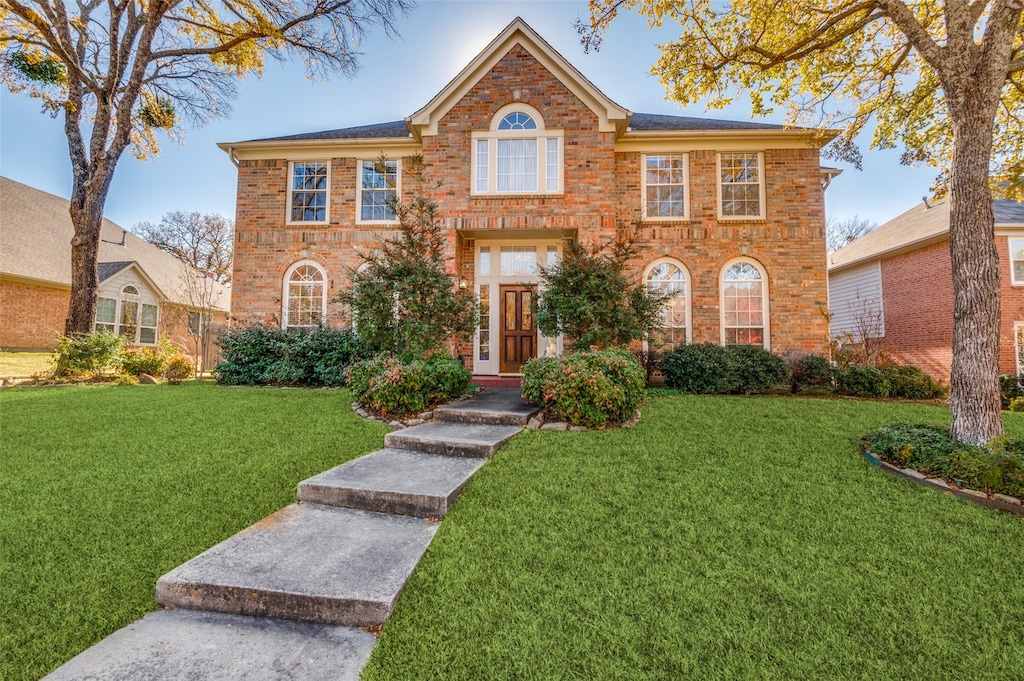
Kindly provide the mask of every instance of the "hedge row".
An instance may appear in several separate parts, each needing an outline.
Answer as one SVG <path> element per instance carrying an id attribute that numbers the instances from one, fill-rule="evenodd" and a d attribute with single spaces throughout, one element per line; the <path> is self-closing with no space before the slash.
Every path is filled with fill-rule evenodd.
<path id="1" fill-rule="evenodd" d="M 358 338 L 350 331 L 324 328 L 304 329 L 282 329 L 259 325 L 232 328 L 219 339 L 222 359 L 214 371 L 218 383 L 229 385 L 287 385 L 308 386 L 312 385 L 339 386 L 345 384 L 345 371 L 353 361 L 364 358 L 366 354 Z"/>
<path id="2" fill-rule="evenodd" d="M 661 368 L 668 386 L 685 392 L 697 394 L 762 393 L 786 385 L 794 392 L 808 388 L 833 390 L 839 393 L 863 397 L 900 397 L 914 399 L 930 399 L 941 397 L 945 392 L 945 388 L 914 366 L 889 365 L 880 369 L 872 366 L 852 365 L 836 368 L 824 356 L 811 353 L 790 353 L 784 359 L 758 346 L 737 345 L 723 346 L 711 343 L 678 346 L 665 354 Z"/>

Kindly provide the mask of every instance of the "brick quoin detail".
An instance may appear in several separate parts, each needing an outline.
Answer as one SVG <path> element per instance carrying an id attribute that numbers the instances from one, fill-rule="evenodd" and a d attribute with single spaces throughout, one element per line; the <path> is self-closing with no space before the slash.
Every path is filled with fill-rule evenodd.
<path id="1" fill-rule="evenodd" d="M 463 232 L 506 240 L 522 230 L 552 230 L 548 233 L 576 234 L 584 242 L 606 241 L 619 225 L 632 226 L 641 216 L 641 153 L 615 151 L 615 132 L 600 132 L 598 117 L 522 46 L 516 45 L 437 122 L 437 134 L 423 136 L 422 151 L 428 183 L 442 182 L 431 192 L 446 228 L 453 273 L 474 287 L 474 243 Z M 761 262 L 768 275 L 771 350 L 779 352 L 791 349 L 824 352 L 829 334 L 824 313 L 827 302 L 824 202 L 818 149 L 749 149 L 763 152 L 767 218 L 748 221 L 717 221 L 717 155 L 710 140 L 709 149 L 689 152 L 689 221 L 646 223 L 641 232 L 641 254 L 635 265 L 637 278 L 654 259 L 669 256 L 683 262 L 691 276 L 693 342 L 721 342 L 720 276 L 727 261 L 744 256 Z M 288 159 L 242 160 L 239 167 L 232 314 L 239 320 L 281 323 L 283 275 L 292 263 L 305 258 L 317 262 L 327 271 L 329 300 L 347 287 L 363 253 L 380 245 L 382 225 L 356 225 L 356 158 L 332 158 L 328 225 L 286 225 Z M 497 111 L 518 101 L 537 109 L 546 128 L 563 130 L 564 193 L 553 195 L 471 196 L 472 131 L 487 131 Z M 327 322 L 337 328 L 348 322 L 346 309 L 329 301 Z M 457 349 L 471 363 L 472 343 Z M 411 189 L 408 174 L 401 181 L 407 199 Z"/>

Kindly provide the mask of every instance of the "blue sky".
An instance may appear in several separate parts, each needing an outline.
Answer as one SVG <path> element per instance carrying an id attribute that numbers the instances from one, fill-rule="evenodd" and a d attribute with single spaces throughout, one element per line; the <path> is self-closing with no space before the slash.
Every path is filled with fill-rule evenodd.
<path id="1" fill-rule="evenodd" d="M 336 76 L 325 82 L 310 82 L 299 64 L 269 64 L 263 77 L 241 81 L 231 115 L 187 131 L 183 147 L 163 138 L 161 155 L 143 163 L 126 154 L 121 160 L 107 203 L 105 216 L 129 229 L 141 221 L 157 222 L 164 213 L 179 209 L 234 215 L 236 176 L 234 167 L 216 143 L 331 129 L 401 119 L 422 107 L 514 18 L 519 15 L 608 96 L 631 111 L 750 120 L 750 107 L 742 97 L 727 110 L 708 112 L 700 105 L 683 109 L 665 99 L 665 89 L 649 71 L 658 56 L 657 44 L 677 36 L 671 25 L 652 32 L 642 17 L 624 14 L 612 25 L 599 53 L 584 54 L 572 21 L 587 14 L 587 2 L 542 0 L 513 2 L 425 0 L 399 23 L 400 37 L 393 41 L 380 34 L 370 35 L 363 46 L 362 69 L 353 79 Z M 69 196 L 72 179 L 61 121 L 40 112 L 38 102 L 3 90 L 0 94 L 0 174 L 61 196 Z M 899 150 L 867 152 L 865 135 L 863 171 L 839 162 L 824 162 L 844 169 L 825 194 L 828 216 L 838 219 L 859 215 L 880 224 L 910 208 L 927 194 L 935 171 L 899 165 Z M 760 121 L 782 123 L 781 115 Z"/>

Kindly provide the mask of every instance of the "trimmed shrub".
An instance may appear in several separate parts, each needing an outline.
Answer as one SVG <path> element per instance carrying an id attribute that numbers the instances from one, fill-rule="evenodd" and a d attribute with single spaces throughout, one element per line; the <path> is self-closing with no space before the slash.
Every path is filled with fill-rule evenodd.
<path id="1" fill-rule="evenodd" d="M 450 401 L 465 394 L 470 384 L 471 374 L 460 362 L 445 355 L 435 355 L 427 359 L 404 360 L 397 358 L 383 356 L 354 363 L 346 371 L 348 385 L 356 402 L 389 418 L 397 418 L 417 413 L 434 405 Z"/>
<path id="2" fill-rule="evenodd" d="M 780 357 L 759 346 L 747 345 L 730 345 L 725 347 L 726 354 L 730 359 L 738 384 L 737 391 L 749 393 L 763 393 L 778 385 L 787 382 L 788 371 L 785 361 Z"/>
<path id="3" fill-rule="evenodd" d="M 214 370 L 217 383 L 229 385 L 344 385 L 345 369 L 354 361 L 364 356 L 360 341 L 351 331 L 322 328 L 308 329 L 281 329 L 258 325 L 234 328 L 224 334 L 219 341 L 223 359 Z"/>
<path id="4" fill-rule="evenodd" d="M 1008 409 L 1012 400 L 1020 397 L 1024 397 L 1024 384 L 1021 380 L 1021 376 L 1014 374 L 1006 374 L 999 377 L 1001 401 L 1003 409 Z"/>
<path id="5" fill-rule="evenodd" d="M 1024 397 L 1017 397 L 1010 400 L 1008 407 L 1011 412 L 1024 412 Z"/>
<path id="6" fill-rule="evenodd" d="M 701 343 L 679 346 L 666 353 L 662 371 L 665 376 L 667 386 L 687 393 L 700 394 L 723 394 L 737 391 L 740 385 L 730 357 L 723 346 L 712 343 Z"/>
<path id="7" fill-rule="evenodd" d="M 195 365 L 192 359 L 181 352 L 167 359 L 164 375 L 170 385 L 175 385 L 180 384 L 183 379 L 193 377 L 195 372 Z"/>
<path id="8" fill-rule="evenodd" d="M 142 374 L 148 374 L 152 376 L 159 376 L 163 373 L 166 363 L 166 358 L 159 348 L 138 348 L 125 350 L 121 357 L 120 371 L 124 374 L 136 377 Z"/>
<path id="9" fill-rule="evenodd" d="M 590 427 L 598 427 L 627 420 L 632 417 L 645 391 L 646 373 L 642 365 L 631 355 L 623 350 L 609 349 L 582 352 L 555 358 L 542 358 L 529 361 L 523 368 L 523 393 L 525 398 L 546 410 L 550 418 Z"/>
<path id="10" fill-rule="evenodd" d="M 802 389 L 832 387 L 833 379 L 833 368 L 831 363 L 824 355 L 796 351 L 792 351 L 785 354 L 784 358 L 788 366 L 791 392 L 795 393 Z"/>
<path id="11" fill-rule="evenodd" d="M 963 487 L 1024 497 L 1024 441 L 1015 438 L 1001 437 L 994 440 L 985 448 L 953 441 L 943 427 L 930 425 L 897 423 L 873 431 L 861 438 L 861 444 L 880 458 L 899 466 L 912 468 L 926 474 L 942 477 Z"/>
<path id="12" fill-rule="evenodd" d="M 924 373 L 918 367 L 910 365 L 887 365 L 881 370 L 889 385 L 889 396 L 913 399 L 935 399 L 943 396 L 946 392 L 943 386 Z"/>
<path id="13" fill-rule="evenodd" d="M 66 376 L 100 374 L 114 370 L 120 365 L 122 353 L 126 342 L 124 338 L 107 331 L 96 332 L 57 337 L 58 344 L 53 353 L 56 368 L 54 376 Z"/>
<path id="14" fill-rule="evenodd" d="M 126 385 L 128 386 L 139 385 L 139 380 L 134 374 L 122 373 L 113 377 L 111 381 L 111 385 Z"/>
<path id="15" fill-rule="evenodd" d="M 890 388 L 889 383 L 882 371 L 872 366 L 852 365 L 837 371 L 836 380 L 838 390 L 843 393 L 860 397 L 879 397 L 883 398 L 889 395 Z"/>

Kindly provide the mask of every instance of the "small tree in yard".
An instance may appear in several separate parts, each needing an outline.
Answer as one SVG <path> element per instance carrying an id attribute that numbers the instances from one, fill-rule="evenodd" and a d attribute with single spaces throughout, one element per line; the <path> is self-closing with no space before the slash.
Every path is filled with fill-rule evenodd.
<path id="1" fill-rule="evenodd" d="M 187 267 L 182 269 L 179 281 L 177 300 L 182 301 L 182 305 L 166 306 L 164 316 L 166 325 L 177 330 L 179 334 L 173 340 L 188 350 L 195 360 L 194 364 L 195 378 L 200 378 L 203 371 L 210 368 L 202 365 L 213 342 L 209 327 L 220 302 L 222 289 L 211 275 Z"/>
<path id="2" fill-rule="evenodd" d="M 630 259 L 636 255 L 637 230 L 620 229 L 610 242 L 587 247 L 574 238 L 566 241 L 563 258 L 553 267 L 539 269 L 545 287 L 539 296 L 536 315 L 538 329 L 548 337 L 564 334 L 573 340 L 572 347 L 580 351 L 593 347 L 624 346 L 635 340 L 647 339 L 661 327 L 663 304 L 671 295 L 652 292 L 635 278 L 628 267 Z"/>
<path id="3" fill-rule="evenodd" d="M 409 353 L 418 355 L 448 346 L 448 353 L 454 355 L 456 341 L 472 333 L 477 325 L 478 307 L 471 290 L 460 288 L 447 268 L 446 245 L 436 203 L 422 191 L 424 181 L 422 159 L 415 156 L 405 161 L 404 169 L 406 180 L 419 187 L 409 202 L 403 202 L 394 196 L 389 197 L 388 203 L 399 223 L 399 236 L 385 240 L 381 250 L 364 255 L 366 266 L 354 273 L 352 287 L 338 298 L 350 307 L 359 338 L 370 347 L 397 354 Z"/>
<path id="4" fill-rule="evenodd" d="M 923 3 L 898 0 L 837 0 L 833 2 L 809 2 L 805 0 L 739 0 L 732 2 L 645 0 L 591 0 L 589 22 L 577 24 L 587 48 L 596 48 L 605 29 L 621 9 L 638 8 L 654 26 L 678 22 L 680 38 L 660 46 L 661 56 L 653 71 L 665 84 L 670 98 L 685 106 L 706 97 L 712 109 L 728 105 L 735 91 L 748 92 L 755 116 L 771 113 L 776 106 L 787 107 L 790 123 L 838 127 L 841 133 L 833 148 L 836 155 L 860 164 L 854 137 L 874 122 L 873 146 L 885 148 L 904 145 L 904 163 L 927 163 L 939 169 L 937 188 L 950 194 L 950 248 L 954 297 L 951 387 L 951 437 L 963 442 L 983 444 L 1002 432 L 998 378 L 1000 307 L 999 257 L 994 234 L 992 189 L 1021 198 L 1024 185 L 1024 0 L 931 0 Z"/>

